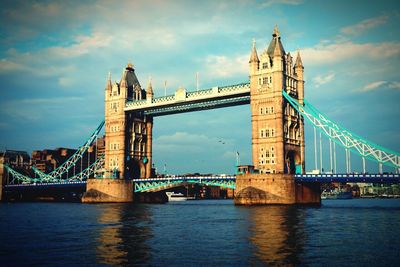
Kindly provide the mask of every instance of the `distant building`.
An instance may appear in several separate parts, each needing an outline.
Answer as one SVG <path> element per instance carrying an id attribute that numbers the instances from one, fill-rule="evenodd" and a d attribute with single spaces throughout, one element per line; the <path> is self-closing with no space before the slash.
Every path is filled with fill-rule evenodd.
<path id="1" fill-rule="evenodd" d="M 41 150 L 36 150 L 32 152 L 32 154 L 31 165 L 36 167 L 36 168 L 42 172 L 47 173 L 51 172 L 71 157 L 76 151 L 75 149 L 63 148 L 58 148 L 54 150 L 49 149 Z"/>
<path id="2" fill-rule="evenodd" d="M 71 158 L 77 151 L 76 149 L 62 148 L 57 148 L 53 150 L 49 149 L 41 150 L 36 150 L 32 152 L 31 166 L 35 166 L 39 170 L 45 173 L 49 173 L 59 167 L 65 162 Z M 104 137 L 101 137 L 88 148 L 88 149 L 69 171 L 62 176 L 64 179 L 78 174 L 87 168 L 100 156 L 104 154 L 105 148 L 104 141 Z"/>
<path id="3" fill-rule="evenodd" d="M 245 174 L 254 173 L 255 171 L 255 169 L 253 165 L 241 165 L 236 168 L 238 168 L 237 170 L 238 174 Z"/>
<path id="4" fill-rule="evenodd" d="M 9 183 L 10 176 L 3 165 L 7 165 L 19 172 L 26 175 L 30 175 L 30 158 L 29 154 L 25 151 L 6 150 L 4 151 L 0 151 L 0 201 L 2 198 L 2 189 L 3 185 Z"/>

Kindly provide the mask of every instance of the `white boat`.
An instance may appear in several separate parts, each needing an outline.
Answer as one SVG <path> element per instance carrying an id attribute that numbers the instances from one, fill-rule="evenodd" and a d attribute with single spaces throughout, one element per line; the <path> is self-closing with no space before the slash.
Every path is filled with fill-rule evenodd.
<path id="1" fill-rule="evenodd" d="M 169 202 L 174 201 L 186 201 L 187 199 L 188 198 L 183 195 L 185 194 L 180 193 L 170 192 L 166 192 L 167 197 Z"/>

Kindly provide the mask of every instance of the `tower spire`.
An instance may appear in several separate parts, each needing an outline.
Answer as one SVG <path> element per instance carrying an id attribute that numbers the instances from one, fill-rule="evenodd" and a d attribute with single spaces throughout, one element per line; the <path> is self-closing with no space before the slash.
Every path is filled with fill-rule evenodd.
<path id="1" fill-rule="evenodd" d="M 108 75 L 108 79 L 106 85 L 106 90 L 107 90 L 111 91 L 112 87 L 111 74 L 111 72 L 109 72 Z"/>
<path id="2" fill-rule="evenodd" d="M 148 95 L 149 94 L 153 95 L 152 79 L 152 78 L 150 75 L 149 78 L 148 84 L 146 90 Z"/>
<path id="3" fill-rule="evenodd" d="M 255 63 L 253 62 L 259 63 L 260 61 L 258 57 L 256 46 L 256 42 L 255 38 L 253 38 L 252 49 L 250 57 L 249 63 Z"/>
<path id="4" fill-rule="evenodd" d="M 300 67 L 304 68 L 303 65 L 302 60 L 300 54 L 299 50 L 298 52 L 297 50 L 297 55 L 295 64 L 295 68 L 299 68 Z"/>
<path id="5" fill-rule="evenodd" d="M 276 24 L 274 28 L 274 30 L 272 36 L 274 37 L 278 37 L 279 39 L 280 35 L 277 24 Z"/>

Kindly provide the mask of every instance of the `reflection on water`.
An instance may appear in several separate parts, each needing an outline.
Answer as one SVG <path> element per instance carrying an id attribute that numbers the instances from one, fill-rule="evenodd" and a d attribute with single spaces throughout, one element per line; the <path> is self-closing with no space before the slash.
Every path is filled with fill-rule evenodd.
<path id="1" fill-rule="evenodd" d="M 98 219 L 98 223 L 102 225 L 99 231 L 97 242 L 97 253 L 98 263 L 102 264 L 117 265 L 122 265 L 124 266 L 145 263 L 149 259 L 150 253 L 150 248 L 144 243 L 152 236 L 150 228 L 147 226 L 151 219 L 148 206 L 143 205 L 121 204 L 102 205 L 103 210 Z"/>
<path id="2" fill-rule="evenodd" d="M 206 200 L 160 205 L 109 204 L 93 205 L 86 205 L 75 203 L 0 203 L 0 266 L 127 266 L 134 265 L 157 266 L 316 266 L 326 265 L 335 266 L 398 266 L 398 249 L 400 245 L 400 199 L 354 199 L 352 200 L 325 200 L 320 208 L 285 206 L 264 206 L 252 207 L 234 206 L 231 200 Z"/>
<path id="3" fill-rule="evenodd" d="M 300 263 L 299 257 L 303 249 L 303 243 L 305 239 L 303 210 L 293 206 L 259 206 L 255 207 L 251 207 L 249 222 L 250 224 L 250 240 L 255 246 L 255 250 L 254 254 L 256 259 L 260 260 L 262 263 L 274 266 L 275 265 L 279 265 L 292 266 Z"/>
<path id="4" fill-rule="evenodd" d="M 176 227 L 177 221 L 173 222 L 169 221 L 168 211 L 171 207 L 175 212 L 172 218 L 176 220 L 175 215 L 180 214 L 176 206 L 165 206 L 155 210 L 161 210 L 164 218 L 157 224 L 160 232 L 154 237 L 154 231 L 158 228 L 151 222 L 156 218 L 160 219 L 158 215 L 154 214 L 154 207 L 146 205 L 118 204 L 102 205 L 102 210 L 97 220 L 100 225 L 98 236 L 96 242 L 97 262 L 101 264 L 114 265 L 126 265 L 148 264 L 149 262 L 160 263 L 161 259 L 151 259 L 151 250 L 157 250 L 160 257 L 165 258 L 171 256 L 175 257 L 188 248 L 181 248 L 179 243 L 199 243 L 200 239 L 186 240 L 179 235 L 180 231 Z M 280 265 L 290 266 L 302 263 L 300 258 L 302 254 L 305 237 L 304 225 L 304 209 L 292 206 L 258 206 L 256 207 L 239 207 L 237 215 L 247 217 L 247 227 L 249 231 L 249 239 L 253 246 L 253 256 L 250 260 L 250 264 L 261 265 L 267 264 L 273 266 Z M 201 236 L 207 236 L 208 241 L 217 241 L 218 235 L 210 236 L 211 228 L 201 227 Z M 189 230 L 193 236 L 194 225 L 200 218 L 195 215 L 189 214 L 188 223 L 193 229 Z M 216 249 L 227 250 L 227 244 L 217 243 Z M 163 242 L 164 238 L 170 236 L 169 240 L 176 240 L 177 244 Z M 215 220 L 215 215 L 206 219 L 204 226 Z M 202 256 L 200 251 L 192 251 L 188 249 L 187 254 L 195 253 Z M 182 211 L 190 206 L 184 205 L 180 209 L 184 214 L 190 211 Z M 203 205 L 196 205 L 195 209 L 204 209 Z M 223 206 L 216 205 L 214 209 L 223 209 Z M 189 255 L 185 255 L 187 262 L 191 262 Z M 158 242 L 147 242 L 153 238 Z M 221 214 L 223 218 L 231 215 Z M 224 240 L 230 242 L 236 242 L 233 240 Z M 201 249 L 207 251 L 207 246 Z M 184 221 L 183 214 L 180 218 Z M 230 233 L 234 236 L 238 233 Z M 171 263 L 175 261 L 171 258 Z"/>

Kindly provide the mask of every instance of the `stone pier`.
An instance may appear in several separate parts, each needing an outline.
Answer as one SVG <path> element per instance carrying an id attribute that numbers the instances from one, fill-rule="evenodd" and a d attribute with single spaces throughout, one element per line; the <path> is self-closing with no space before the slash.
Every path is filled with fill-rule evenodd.
<path id="1" fill-rule="evenodd" d="M 82 203 L 105 203 L 128 202 L 133 202 L 133 186 L 132 181 L 119 179 L 110 179 L 106 178 L 102 179 L 93 179 L 87 179 L 87 187 L 85 192 L 82 198 Z"/>
<path id="2" fill-rule="evenodd" d="M 320 193 L 319 184 L 299 184 L 295 183 L 294 176 L 290 174 L 243 174 L 236 177 L 236 187 L 234 201 L 235 205 L 257 205 L 280 204 L 320 204 Z"/>

